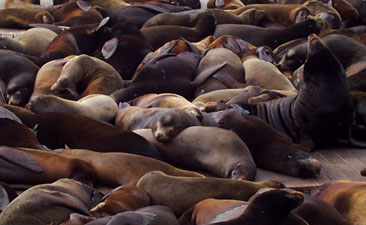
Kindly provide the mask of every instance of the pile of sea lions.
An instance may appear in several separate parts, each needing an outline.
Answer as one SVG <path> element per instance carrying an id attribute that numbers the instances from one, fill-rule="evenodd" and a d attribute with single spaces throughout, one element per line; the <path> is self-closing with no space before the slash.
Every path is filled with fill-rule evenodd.
<path id="1" fill-rule="evenodd" d="M 179 225 L 364 225 L 366 220 L 364 203 L 366 196 L 366 182 L 333 181 L 315 188 L 308 194 L 293 190 L 274 180 L 254 182 L 258 168 L 301 178 L 319 176 L 322 164 L 308 153 L 318 148 L 339 144 L 366 148 L 366 2 L 361 0 L 225 0 L 221 1 L 177 0 L 54 0 L 52 5 L 45 6 L 36 0 L 6 0 L 0 12 L 0 28 L 24 30 L 17 38 L 0 37 L 0 225 L 79 225 L 83 224 Z"/>

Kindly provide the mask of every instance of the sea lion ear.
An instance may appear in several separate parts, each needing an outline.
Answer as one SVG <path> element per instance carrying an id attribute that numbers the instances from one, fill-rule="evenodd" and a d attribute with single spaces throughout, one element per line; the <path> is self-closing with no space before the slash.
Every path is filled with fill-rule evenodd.
<path id="1" fill-rule="evenodd" d="M 116 38 L 112 38 L 104 44 L 102 49 L 101 52 L 105 60 L 111 58 L 116 51 L 118 47 L 118 39 Z"/>
<path id="2" fill-rule="evenodd" d="M 82 0 L 77 0 L 76 3 L 77 5 L 82 11 L 87 12 L 92 8 L 90 4 L 89 3 Z"/>

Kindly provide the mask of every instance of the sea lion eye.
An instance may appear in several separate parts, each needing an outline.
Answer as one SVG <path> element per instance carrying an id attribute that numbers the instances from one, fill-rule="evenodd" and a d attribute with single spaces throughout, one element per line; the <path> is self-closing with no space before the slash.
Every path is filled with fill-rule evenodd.
<path id="1" fill-rule="evenodd" d="M 238 171 L 237 170 L 233 170 L 231 173 L 231 177 L 232 175 L 233 177 L 239 175 Z"/>

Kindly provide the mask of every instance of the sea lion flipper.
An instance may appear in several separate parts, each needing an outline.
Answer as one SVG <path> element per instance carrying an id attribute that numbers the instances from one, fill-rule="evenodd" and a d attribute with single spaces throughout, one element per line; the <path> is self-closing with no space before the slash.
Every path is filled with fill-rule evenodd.
<path id="1" fill-rule="evenodd" d="M 87 4 L 89 3 L 81 0 L 77 0 L 76 3 L 77 5 L 82 11 L 87 12 L 92 8 L 91 5 Z"/>
<path id="2" fill-rule="evenodd" d="M 18 166 L 38 173 L 43 172 L 43 170 L 40 166 L 38 162 L 31 157 L 28 153 L 12 148 L 5 146 L 1 146 L 0 149 L 0 157 L 11 163 L 12 163 Z"/>
<path id="3" fill-rule="evenodd" d="M 227 65 L 227 61 L 224 62 L 220 64 L 209 67 L 208 69 L 203 71 L 203 72 L 196 76 L 192 83 L 193 86 L 196 87 L 200 85 L 207 79 L 215 73 Z"/>
<path id="4" fill-rule="evenodd" d="M 5 189 L 1 184 L 0 187 L 0 211 L 5 209 L 9 203 L 9 197 Z"/>
<path id="5" fill-rule="evenodd" d="M 103 46 L 101 51 L 104 58 L 104 59 L 108 59 L 111 58 L 116 51 L 118 47 L 118 40 L 117 38 L 113 38 L 106 42 L 105 42 Z"/>

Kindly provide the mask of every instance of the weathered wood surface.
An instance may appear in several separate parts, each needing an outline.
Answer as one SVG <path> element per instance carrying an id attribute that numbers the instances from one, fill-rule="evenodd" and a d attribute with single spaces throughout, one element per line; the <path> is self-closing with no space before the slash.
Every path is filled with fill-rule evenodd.
<path id="1" fill-rule="evenodd" d="M 310 189 L 313 187 L 321 185 L 331 180 L 341 180 L 362 181 L 366 181 L 366 177 L 360 176 L 360 170 L 366 166 L 366 149 L 358 149 L 342 147 L 335 147 L 333 148 L 320 149 L 311 153 L 312 156 L 320 161 L 322 165 L 322 168 L 320 176 L 313 178 L 296 178 L 260 169 L 259 169 L 257 174 L 256 181 L 260 181 L 269 179 L 276 180 L 280 181 L 288 187 L 295 188 L 299 188 Z"/>

